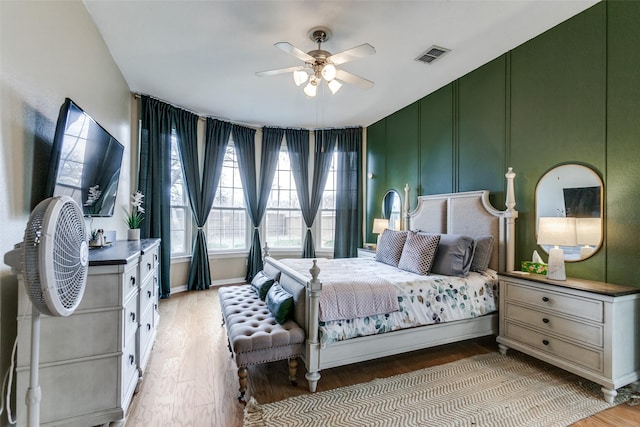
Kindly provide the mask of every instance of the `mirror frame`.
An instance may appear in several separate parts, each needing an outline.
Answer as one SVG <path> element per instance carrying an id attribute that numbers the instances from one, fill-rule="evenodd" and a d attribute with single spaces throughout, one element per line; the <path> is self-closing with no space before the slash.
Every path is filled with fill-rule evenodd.
<path id="1" fill-rule="evenodd" d="M 389 219 L 389 229 L 396 229 L 397 224 L 398 230 L 402 230 L 402 199 L 399 192 L 394 189 L 388 189 L 385 193 L 382 199 L 382 203 L 381 210 L 382 218 Z M 386 208 L 387 204 L 386 201 L 388 197 L 396 197 L 391 204 L 391 211 L 387 213 Z M 391 216 L 395 213 L 397 213 L 396 223 L 391 222 Z M 397 211 L 393 210 L 393 206 L 397 204 Z"/>
<path id="2" fill-rule="evenodd" d="M 568 188 L 595 187 L 600 186 L 599 201 L 600 235 L 599 241 L 595 248 L 587 251 L 581 250 L 580 245 L 573 247 L 563 247 L 565 262 L 576 262 L 585 260 L 596 254 L 602 246 L 604 234 L 603 204 L 604 200 L 604 185 L 600 174 L 588 165 L 567 163 L 555 166 L 546 172 L 537 182 L 534 195 L 535 207 L 534 213 L 535 221 L 535 237 L 537 242 L 539 223 L 539 218 L 543 216 L 566 216 L 564 194 L 556 191 Z M 548 201 L 552 196 L 547 195 L 542 198 L 540 192 L 550 192 L 557 193 L 555 199 L 562 202 L 561 208 L 555 208 L 556 213 L 549 210 L 553 208 L 553 202 L 548 206 L 542 207 L 542 200 Z M 546 253 L 550 252 L 547 246 L 536 245 Z"/>

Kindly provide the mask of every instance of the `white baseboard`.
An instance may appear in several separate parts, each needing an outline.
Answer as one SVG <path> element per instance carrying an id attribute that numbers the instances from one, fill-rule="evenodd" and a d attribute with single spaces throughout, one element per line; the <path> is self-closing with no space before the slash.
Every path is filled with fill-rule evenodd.
<path id="1" fill-rule="evenodd" d="M 227 285 L 238 284 L 242 284 L 246 283 L 245 277 L 239 278 L 234 278 L 214 280 L 211 283 L 211 287 L 218 287 Z M 173 294 L 188 291 L 186 284 L 181 286 L 171 287 L 170 291 L 172 295 Z"/>

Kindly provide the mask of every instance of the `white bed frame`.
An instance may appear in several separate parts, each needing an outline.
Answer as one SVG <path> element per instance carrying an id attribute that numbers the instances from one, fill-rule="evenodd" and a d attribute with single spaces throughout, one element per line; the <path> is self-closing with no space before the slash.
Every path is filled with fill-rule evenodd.
<path id="1" fill-rule="evenodd" d="M 311 392 L 315 392 L 322 369 L 344 365 L 483 336 L 497 334 L 498 328 L 497 312 L 476 318 L 429 325 L 369 336 L 355 338 L 322 346 L 319 341 L 319 297 L 323 284 L 318 278 L 320 271 L 314 259 L 310 271 L 312 279 L 308 279 L 269 256 L 265 249 L 265 271 L 269 274 L 280 273 L 280 283 L 291 292 L 296 300 L 295 320 L 306 330 L 307 338 L 304 360 L 307 370 L 306 378 Z M 491 206 L 487 190 L 424 196 L 418 197 L 417 208 L 409 213 L 408 184 L 405 188 L 404 229 L 418 230 L 437 233 L 464 234 L 474 236 L 493 234 L 495 245 L 489 267 L 499 272 L 513 270 L 515 247 L 514 236 L 517 213 L 515 207 L 514 184 L 515 174 L 510 167 L 505 175 L 507 181 L 506 210 L 500 211 Z M 299 287 L 298 298 L 294 291 Z"/>

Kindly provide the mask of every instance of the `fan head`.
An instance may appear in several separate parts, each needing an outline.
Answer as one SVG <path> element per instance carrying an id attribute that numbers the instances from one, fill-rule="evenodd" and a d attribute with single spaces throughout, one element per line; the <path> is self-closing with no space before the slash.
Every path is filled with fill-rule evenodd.
<path id="1" fill-rule="evenodd" d="M 68 316 L 77 308 L 82 298 L 86 284 L 88 268 L 88 250 L 85 224 L 82 211 L 74 200 L 66 196 L 47 198 L 38 204 L 31 214 L 25 231 L 22 250 L 23 254 L 22 272 L 27 293 L 33 305 L 42 313 L 52 316 Z"/>

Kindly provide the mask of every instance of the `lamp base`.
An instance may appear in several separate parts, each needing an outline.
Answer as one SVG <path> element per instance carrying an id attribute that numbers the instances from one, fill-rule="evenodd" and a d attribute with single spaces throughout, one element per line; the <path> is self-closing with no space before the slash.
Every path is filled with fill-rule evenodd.
<path id="1" fill-rule="evenodd" d="M 566 280 L 565 264 L 564 259 L 564 255 L 563 250 L 556 246 L 556 247 L 550 249 L 549 253 L 548 268 L 546 278 L 554 280 Z"/>

